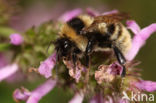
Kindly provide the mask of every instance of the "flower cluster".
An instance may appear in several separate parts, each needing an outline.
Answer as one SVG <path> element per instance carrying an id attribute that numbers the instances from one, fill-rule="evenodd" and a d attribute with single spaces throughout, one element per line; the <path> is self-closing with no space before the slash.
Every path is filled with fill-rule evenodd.
<path id="1" fill-rule="evenodd" d="M 134 35 L 132 39 L 132 46 L 129 52 L 125 56 L 127 60 L 126 66 L 127 70 L 127 75 L 123 79 L 121 76 L 122 68 L 112 56 L 109 57 L 104 60 L 103 57 L 107 57 L 108 55 L 107 53 L 97 54 L 93 54 L 92 60 L 94 65 L 91 66 L 89 73 L 87 68 L 80 63 L 80 61 L 76 62 L 75 66 L 71 61 L 63 59 L 62 62 L 58 66 L 56 62 L 56 53 L 53 47 L 52 49 L 53 53 L 45 60 L 41 62 L 39 67 L 36 72 L 48 79 L 42 84 L 34 90 L 30 91 L 23 87 L 20 89 L 16 89 L 13 94 L 15 101 L 26 101 L 26 103 L 38 103 L 40 99 L 48 93 L 57 85 L 65 87 L 71 88 L 76 95 L 68 102 L 70 103 L 82 103 L 84 98 L 87 98 L 92 103 L 129 103 L 130 101 L 126 99 L 123 99 L 124 93 L 129 95 L 133 91 L 134 93 L 139 92 L 152 92 L 156 91 L 156 82 L 148 81 L 140 79 L 140 74 L 138 69 L 134 67 L 140 63 L 134 61 L 135 56 L 137 55 L 141 47 L 145 44 L 147 39 L 149 38 L 152 33 L 156 31 L 156 22 L 142 29 L 138 25 L 134 20 L 129 20 L 126 22 L 128 30 L 131 30 Z M 34 51 L 38 53 L 34 55 L 44 55 L 43 51 L 39 48 L 38 44 L 43 46 L 47 45 L 47 40 L 43 40 L 42 44 L 38 42 L 36 46 L 32 45 L 36 39 L 35 32 L 32 28 L 29 32 L 34 35 L 28 35 L 29 37 L 22 38 L 22 35 L 14 34 L 10 35 L 10 43 L 16 47 L 21 46 L 27 48 L 27 46 L 30 46 L 30 48 L 34 47 Z M 23 63 L 18 60 L 22 60 L 20 56 L 15 59 L 16 63 L 11 64 L 13 65 L 0 66 L 0 81 L 6 78 L 17 71 L 18 67 L 17 63 L 20 65 Z M 82 9 L 76 9 L 71 11 L 67 12 L 59 18 L 59 22 L 65 22 L 82 13 Z M 95 11 L 88 7 L 87 11 L 88 15 L 95 16 L 102 15 L 106 15 L 119 12 L 116 10 L 111 11 L 107 12 L 101 14 Z M 23 54 L 26 58 L 31 61 L 29 58 L 31 53 L 28 48 Z M 56 64 L 57 66 L 57 72 L 53 71 Z M 45 37 L 41 36 L 37 38 L 40 40 Z M 48 25 L 48 32 L 52 27 Z M 37 31 L 41 34 L 46 31 Z M 85 79 L 87 74 L 89 78 Z M 43 35 L 48 37 L 49 34 Z M 3 60 L 0 59 L 0 61 L 5 61 Z M 55 40 L 55 37 L 52 39 Z M 41 59 L 45 58 L 45 56 Z"/>

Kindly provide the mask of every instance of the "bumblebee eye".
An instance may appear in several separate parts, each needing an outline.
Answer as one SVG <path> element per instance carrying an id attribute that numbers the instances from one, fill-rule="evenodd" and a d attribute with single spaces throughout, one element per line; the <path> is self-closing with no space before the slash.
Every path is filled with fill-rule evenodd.
<path id="1" fill-rule="evenodd" d="M 64 47 L 65 49 L 69 47 L 70 43 L 67 41 L 64 42 Z"/>
<path id="2" fill-rule="evenodd" d="M 68 46 L 68 44 L 66 44 L 65 43 L 64 48 L 67 48 Z"/>

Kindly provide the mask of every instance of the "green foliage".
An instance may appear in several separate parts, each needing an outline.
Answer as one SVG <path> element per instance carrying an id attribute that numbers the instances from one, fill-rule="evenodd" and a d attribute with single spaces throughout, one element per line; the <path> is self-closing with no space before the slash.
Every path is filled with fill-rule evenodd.
<path id="1" fill-rule="evenodd" d="M 13 57 L 12 61 L 19 63 L 19 64 L 22 68 L 22 69 L 26 70 L 30 67 L 38 67 L 40 62 L 41 61 L 42 61 L 53 52 L 55 46 L 49 45 L 50 42 L 55 40 L 57 36 L 57 31 L 55 27 L 54 28 L 54 23 L 51 21 L 49 21 L 36 28 L 37 27 L 33 27 L 28 30 L 24 33 L 22 35 L 24 39 L 24 43 L 23 43 L 19 46 L 15 46 L 10 44 L 8 36 L 9 36 L 9 34 L 13 33 L 13 30 L 9 28 L 4 27 L 0 28 L 0 36 L 4 38 L 8 42 L 2 43 L 0 45 L 0 51 L 8 51 L 13 53 Z M 50 46 L 49 50 L 48 47 L 48 46 Z"/>

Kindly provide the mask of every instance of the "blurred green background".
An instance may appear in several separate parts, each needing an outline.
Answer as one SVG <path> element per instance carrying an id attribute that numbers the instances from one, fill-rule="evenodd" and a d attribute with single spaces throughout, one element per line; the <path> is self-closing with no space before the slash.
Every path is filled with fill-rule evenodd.
<path id="1" fill-rule="evenodd" d="M 63 12 L 76 8 L 80 8 L 84 9 L 89 7 L 99 11 L 102 12 L 108 11 L 110 10 L 117 9 L 121 11 L 127 12 L 131 15 L 132 19 L 136 20 L 138 24 L 142 27 L 148 26 L 152 23 L 156 22 L 156 0 L 15 0 L 19 8 L 20 9 L 18 14 L 16 14 L 15 18 L 13 18 L 11 23 L 10 24 L 12 27 L 21 32 L 33 25 L 31 21 L 35 21 L 34 24 L 38 25 L 42 22 L 51 19 L 55 19 L 60 16 Z M 148 40 L 146 44 L 140 51 L 136 58 L 137 60 L 141 61 L 141 64 L 137 67 L 142 69 L 142 75 L 143 79 L 156 81 L 156 64 L 155 66 L 156 60 L 156 46 L 155 48 L 156 42 L 156 33 L 154 33 Z M 14 103 L 12 96 L 13 91 L 14 89 L 19 87 L 22 85 L 27 88 L 31 90 L 37 87 L 37 85 L 41 83 L 43 81 L 23 82 L 25 83 L 9 84 L 4 81 L 0 83 L 0 103 Z M 72 98 L 72 94 L 67 92 L 62 89 L 58 88 L 56 88 L 42 99 L 39 103 L 66 103 Z M 34 18 L 38 19 L 38 21 L 37 20 L 36 22 Z M 44 20 L 39 21 L 41 19 L 43 19 Z M 39 15 L 40 13 L 41 11 L 41 15 Z M 153 103 L 156 103 L 156 99 L 155 102 Z M 37 9 L 34 8 L 36 7 Z"/>

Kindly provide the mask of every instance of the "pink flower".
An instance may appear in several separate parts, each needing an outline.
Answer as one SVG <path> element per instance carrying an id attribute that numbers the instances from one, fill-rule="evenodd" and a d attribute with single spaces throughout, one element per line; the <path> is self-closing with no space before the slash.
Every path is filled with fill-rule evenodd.
<path id="1" fill-rule="evenodd" d="M 5 54 L 0 53 L 0 68 L 1 68 L 7 65 L 8 63 L 4 55 Z"/>
<path id="2" fill-rule="evenodd" d="M 113 63 L 109 65 L 100 65 L 98 69 L 98 70 L 95 71 L 95 80 L 97 80 L 98 84 L 102 84 L 104 82 L 111 82 L 115 79 L 116 75 L 121 75 L 123 69 L 122 68 L 119 64 L 115 62 L 116 63 Z"/>
<path id="3" fill-rule="evenodd" d="M 31 92 L 30 92 L 26 89 L 22 87 L 21 89 L 16 89 L 13 93 L 13 94 L 15 101 L 17 101 L 21 100 L 26 101 L 29 97 L 31 94 Z"/>
<path id="4" fill-rule="evenodd" d="M 92 9 L 93 8 L 87 8 L 86 11 L 90 16 L 96 16 L 100 15 L 98 11 L 97 13 L 97 11 Z"/>
<path id="5" fill-rule="evenodd" d="M 101 94 L 97 94 L 91 98 L 90 103 L 104 103 L 104 99 L 102 95 Z"/>
<path id="6" fill-rule="evenodd" d="M 64 60 L 63 61 L 64 63 L 69 70 L 69 75 L 75 79 L 77 83 L 78 83 L 81 77 L 81 73 L 86 71 L 86 69 L 78 60 L 75 66 L 74 65 L 72 61 Z"/>
<path id="7" fill-rule="evenodd" d="M 60 18 L 60 21 L 65 22 L 66 22 L 79 15 L 79 14 L 83 11 L 79 8 L 72 10 L 64 13 Z"/>
<path id="8" fill-rule="evenodd" d="M 105 12 L 101 14 L 95 10 L 94 10 L 91 8 L 87 8 L 86 10 L 89 15 L 92 16 L 107 15 L 116 13 L 120 12 L 117 10 L 113 10 Z"/>
<path id="9" fill-rule="evenodd" d="M 105 12 L 101 15 L 107 15 L 117 13 L 120 11 L 116 10 L 112 10 L 110 11 Z"/>
<path id="10" fill-rule="evenodd" d="M 0 69 L 0 81 L 1 81 L 9 77 L 15 73 L 16 73 L 16 72 L 18 69 L 18 65 L 16 64 L 12 64 L 10 65 L 5 66 L 1 68 Z"/>
<path id="11" fill-rule="evenodd" d="M 39 66 L 38 70 L 41 75 L 45 76 L 45 78 L 48 78 L 52 76 L 52 70 L 54 67 L 56 63 L 56 52 L 54 52 L 51 56 L 46 59 L 45 61 L 41 62 L 40 66 Z"/>
<path id="12" fill-rule="evenodd" d="M 12 83 L 13 84 L 18 83 L 24 80 L 25 80 L 26 76 L 26 75 L 23 71 L 22 73 L 22 69 L 21 71 L 20 68 L 16 71 L 17 72 L 13 74 L 6 79 L 4 80 L 8 83 Z"/>
<path id="13" fill-rule="evenodd" d="M 141 80 L 141 81 L 133 83 L 133 85 L 135 85 L 138 89 L 149 92 L 153 92 L 156 91 L 156 82 L 149 81 Z"/>
<path id="14" fill-rule="evenodd" d="M 156 23 L 154 23 L 146 27 L 141 30 L 140 29 L 138 25 L 135 21 L 127 21 L 127 25 L 130 30 L 133 30 L 131 31 L 135 34 L 132 41 L 132 46 L 130 50 L 126 55 L 126 59 L 130 61 L 134 59 L 137 54 L 142 46 L 146 43 L 146 40 L 150 37 L 152 33 L 156 31 Z"/>
<path id="15" fill-rule="evenodd" d="M 91 97 L 90 103 L 114 103 L 112 97 L 108 95 L 109 96 L 103 96 L 103 95 L 99 93 L 100 94 L 96 94 L 92 99 Z M 119 102 L 114 102 L 117 103 Z"/>
<path id="16" fill-rule="evenodd" d="M 31 92 L 27 91 L 29 90 L 24 89 L 20 90 L 21 89 L 16 89 L 13 94 L 14 99 L 18 101 L 18 100 L 22 100 L 27 102 L 25 103 L 38 103 L 40 99 L 48 93 L 54 88 L 56 84 L 56 80 L 48 79 L 50 80 L 48 80 L 37 88 Z"/>
<path id="17" fill-rule="evenodd" d="M 0 54 L 0 73 L 2 69 L 2 74 L 3 74 L 4 75 L 0 76 L 1 80 L 3 78 L 4 79 L 5 77 L 5 81 L 8 83 L 13 83 L 18 82 L 24 79 L 24 74 L 18 69 L 17 71 L 18 66 L 16 63 L 15 65 L 17 65 L 17 69 L 16 66 L 13 66 L 12 64 L 12 67 L 10 63 L 10 68 L 8 69 L 4 69 L 9 66 L 8 61 L 9 60 L 5 60 L 8 58 L 5 58 L 5 55 L 1 53 Z M 6 74 L 4 74 L 3 73 L 6 71 Z M 8 74 L 9 73 L 11 74 Z"/>
<path id="18" fill-rule="evenodd" d="M 84 94 L 82 93 L 77 92 L 73 98 L 68 102 L 71 103 L 82 103 L 84 98 Z"/>
<path id="19" fill-rule="evenodd" d="M 123 68 L 122 67 L 118 62 L 115 62 L 110 65 L 109 66 L 110 71 L 111 69 L 111 74 L 116 75 L 121 75 L 122 73 Z"/>
<path id="20" fill-rule="evenodd" d="M 15 34 L 11 34 L 10 37 L 10 43 L 14 45 L 19 45 L 23 43 L 23 38 L 20 34 L 14 33 Z"/>
<path id="21" fill-rule="evenodd" d="M 141 30 L 138 24 L 136 24 L 136 22 L 132 20 L 130 20 L 126 22 L 127 24 L 127 28 L 129 29 L 135 34 L 139 33 Z"/>

